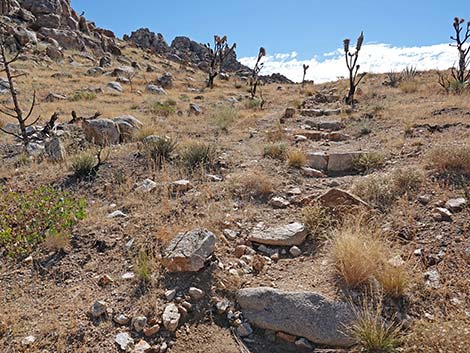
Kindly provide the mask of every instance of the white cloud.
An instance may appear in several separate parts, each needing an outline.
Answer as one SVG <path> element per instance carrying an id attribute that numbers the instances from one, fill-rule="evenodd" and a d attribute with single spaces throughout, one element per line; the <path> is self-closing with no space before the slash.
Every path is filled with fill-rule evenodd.
<path id="1" fill-rule="evenodd" d="M 407 66 L 415 66 L 418 70 L 445 69 L 451 67 L 456 63 L 457 57 L 457 50 L 447 44 L 442 44 L 419 47 L 396 47 L 386 44 L 365 44 L 362 49 L 359 57 L 360 71 L 379 73 L 394 71 L 398 72 L 402 70 Z M 336 51 L 323 54 L 323 60 L 318 59 L 316 56 L 308 60 L 298 60 L 296 51 L 289 54 L 280 53 L 268 56 L 264 58 L 264 67 L 261 73 L 263 74 L 280 73 L 297 82 L 301 81 L 303 73 L 302 65 L 306 64 L 310 66 L 307 75 L 307 79 L 313 80 L 318 83 L 335 80 L 339 77 L 348 75 L 344 59 L 343 49 L 337 49 Z M 241 63 L 249 67 L 253 67 L 256 61 L 256 57 L 246 57 L 240 59 Z"/>

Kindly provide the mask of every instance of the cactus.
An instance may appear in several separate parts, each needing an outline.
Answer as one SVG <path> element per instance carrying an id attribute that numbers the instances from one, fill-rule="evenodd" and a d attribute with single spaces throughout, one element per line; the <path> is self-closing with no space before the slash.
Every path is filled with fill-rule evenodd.
<path id="1" fill-rule="evenodd" d="M 364 35 L 362 31 L 359 37 L 358 37 L 356 46 L 355 51 L 352 52 L 350 49 L 350 39 L 346 38 L 343 42 L 346 62 L 349 73 L 349 91 L 347 97 L 345 97 L 345 102 L 350 105 L 354 108 L 355 103 L 354 96 L 357 88 L 359 84 L 362 80 L 365 77 L 366 73 L 357 74 L 361 66 L 357 62 L 359 53 L 362 47 L 364 39 Z"/>
<path id="2" fill-rule="evenodd" d="M 259 73 L 263 67 L 265 63 L 260 63 L 261 59 L 265 56 L 266 56 L 266 52 L 265 48 L 261 47 L 259 50 L 259 52 L 255 66 L 252 72 L 252 76 L 250 80 L 250 89 L 251 99 L 254 99 L 256 95 L 258 84 L 259 86 Z"/>
<path id="3" fill-rule="evenodd" d="M 459 64 L 458 68 L 452 67 L 452 75 L 455 80 L 462 85 L 466 83 L 470 78 L 470 70 L 468 70 L 470 63 L 469 52 L 470 54 L 470 46 L 464 48 L 467 42 L 470 38 L 470 22 L 469 20 L 464 27 L 465 19 L 456 17 L 454 19 L 453 25 L 455 32 L 455 36 L 449 37 L 456 43 L 450 45 L 457 48 L 459 53 Z M 464 36 L 462 32 L 466 26 Z"/>
<path id="4" fill-rule="evenodd" d="M 209 70 L 209 75 L 208 79 L 207 86 L 212 89 L 214 85 L 214 81 L 217 76 L 220 72 L 223 64 L 226 58 L 234 51 L 236 47 L 236 42 L 230 47 L 227 41 L 227 36 L 223 36 L 222 39 L 219 35 L 214 35 L 214 45 L 211 49 L 210 43 L 206 44 L 206 48 L 208 49 L 208 57 L 210 65 Z"/>
<path id="5" fill-rule="evenodd" d="M 303 64 L 303 72 L 302 87 L 303 88 L 305 84 L 305 80 L 307 71 L 309 69 L 309 65 Z"/>

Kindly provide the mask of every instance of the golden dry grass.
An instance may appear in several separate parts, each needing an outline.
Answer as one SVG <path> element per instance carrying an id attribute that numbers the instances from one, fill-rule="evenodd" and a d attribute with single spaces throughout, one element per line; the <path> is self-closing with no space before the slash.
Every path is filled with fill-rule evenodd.
<path id="1" fill-rule="evenodd" d="M 287 154 L 287 158 L 288 166 L 294 168 L 300 168 L 304 167 L 307 161 L 307 158 L 305 154 L 302 150 L 298 149 L 290 149 Z"/>

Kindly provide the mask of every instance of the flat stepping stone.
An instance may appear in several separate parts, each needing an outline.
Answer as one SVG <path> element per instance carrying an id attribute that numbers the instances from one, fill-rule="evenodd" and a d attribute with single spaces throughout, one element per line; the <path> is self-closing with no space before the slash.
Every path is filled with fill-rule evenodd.
<path id="1" fill-rule="evenodd" d="M 296 222 L 290 224 L 263 230 L 257 230 L 253 231 L 249 238 L 250 241 L 261 244 L 273 246 L 297 246 L 302 244 L 305 240 L 307 236 L 307 231 L 304 225 L 300 223 Z"/>

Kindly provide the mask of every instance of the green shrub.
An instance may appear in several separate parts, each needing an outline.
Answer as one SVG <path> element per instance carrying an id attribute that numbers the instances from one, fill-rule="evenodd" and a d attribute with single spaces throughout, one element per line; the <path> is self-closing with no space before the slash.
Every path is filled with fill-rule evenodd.
<path id="1" fill-rule="evenodd" d="M 264 146 L 263 153 L 263 157 L 267 157 L 277 159 L 283 160 L 286 158 L 287 152 L 287 145 L 284 143 L 278 142 L 280 143 L 271 143 L 267 145 Z"/>
<path id="2" fill-rule="evenodd" d="M 83 152 L 73 158 L 72 163 L 72 169 L 76 177 L 83 178 L 93 175 L 97 163 L 95 155 L 89 152 Z"/>
<path id="3" fill-rule="evenodd" d="M 34 250 L 36 246 L 49 237 L 68 237 L 74 225 L 86 216 L 86 207 L 85 200 L 72 197 L 68 193 L 49 187 L 39 187 L 28 193 L 23 193 L 5 190 L 0 188 L 0 249 L 4 254 L 11 257 L 24 256 Z"/>
<path id="4" fill-rule="evenodd" d="M 193 171 L 197 168 L 202 168 L 209 169 L 215 164 L 216 152 L 215 147 L 209 144 L 202 142 L 191 142 L 184 145 L 180 153 L 181 160 L 189 171 Z"/>
<path id="5" fill-rule="evenodd" d="M 74 93 L 74 94 L 71 98 L 70 96 L 70 100 L 74 102 L 79 101 L 90 101 L 96 99 L 97 97 L 96 93 L 88 91 L 78 91 Z"/>
<path id="6" fill-rule="evenodd" d="M 257 99 L 248 99 L 245 103 L 245 108 L 248 109 L 257 109 L 261 107 L 261 102 Z"/>

